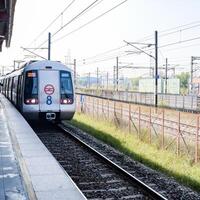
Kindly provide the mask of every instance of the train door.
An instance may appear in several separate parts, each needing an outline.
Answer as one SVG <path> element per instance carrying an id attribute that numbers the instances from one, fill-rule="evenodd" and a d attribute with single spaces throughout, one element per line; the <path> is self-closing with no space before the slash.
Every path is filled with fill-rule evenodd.
<path id="1" fill-rule="evenodd" d="M 58 112 L 60 109 L 60 100 L 59 77 L 59 71 L 41 70 L 39 72 L 39 104 L 41 113 L 42 112 Z"/>

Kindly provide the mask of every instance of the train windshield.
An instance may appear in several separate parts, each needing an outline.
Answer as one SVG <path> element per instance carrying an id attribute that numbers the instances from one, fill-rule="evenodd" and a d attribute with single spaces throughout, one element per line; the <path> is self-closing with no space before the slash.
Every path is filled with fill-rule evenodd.
<path id="1" fill-rule="evenodd" d="M 61 71 L 60 76 L 61 94 L 63 97 L 63 95 L 67 97 L 69 95 L 73 95 L 73 89 L 72 84 L 71 75 L 70 73 L 65 71 Z"/>
<path id="2" fill-rule="evenodd" d="M 38 96 L 38 78 L 37 71 L 33 70 L 31 71 L 27 71 L 26 74 L 25 84 L 24 95 L 25 99 L 30 99 L 39 97 Z"/>

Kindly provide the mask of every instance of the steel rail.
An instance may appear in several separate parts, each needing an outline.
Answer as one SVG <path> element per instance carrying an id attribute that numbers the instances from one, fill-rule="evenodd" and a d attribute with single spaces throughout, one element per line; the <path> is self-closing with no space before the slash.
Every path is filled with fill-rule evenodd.
<path id="1" fill-rule="evenodd" d="M 99 152 L 89 145 L 73 134 L 73 132 L 67 129 L 64 124 L 60 123 L 62 124 L 58 124 L 58 127 L 62 129 L 65 132 L 69 134 L 77 141 L 83 145 L 99 157 L 106 163 L 116 170 L 120 172 L 122 174 L 128 179 L 134 183 L 132 184 L 134 184 L 141 188 L 147 195 L 156 200 L 167 200 L 167 198 L 166 198 L 162 195 L 147 185 L 131 174 L 115 163 Z"/>

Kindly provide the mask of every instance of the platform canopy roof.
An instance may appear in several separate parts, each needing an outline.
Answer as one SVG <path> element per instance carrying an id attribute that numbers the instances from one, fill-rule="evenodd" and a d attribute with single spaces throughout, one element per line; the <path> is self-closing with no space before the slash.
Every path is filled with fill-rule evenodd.
<path id="1" fill-rule="evenodd" d="M 11 38 L 12 34 L 13 23 L 14 15 L 15 5 L 17 0 L 0 0 L 0 53 L 2 50 L 2 45 L 5 40 L 5 45 L 6 47 L 10 47 Z"/>

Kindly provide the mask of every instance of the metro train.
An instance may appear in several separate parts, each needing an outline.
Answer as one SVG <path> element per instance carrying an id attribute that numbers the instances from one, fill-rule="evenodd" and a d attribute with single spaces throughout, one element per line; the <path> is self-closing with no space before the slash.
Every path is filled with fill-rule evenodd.
<path id="1" fill-rule="evenodd" d="M 23 115 L 26 119 L 31 120 L 37 120 L 42 119 L 59 121 L 64 119 L 68 120 L 72 119 L 75 112 L 75 98 L 73 78 L 71 69 L 59 62 L 55 61 L 44 60 L 42 61 L 31 61 L 25 64 L 20 68 L 4 76 L 0 77 L 0 92 L 8 98 L 17 108 Z"/>

